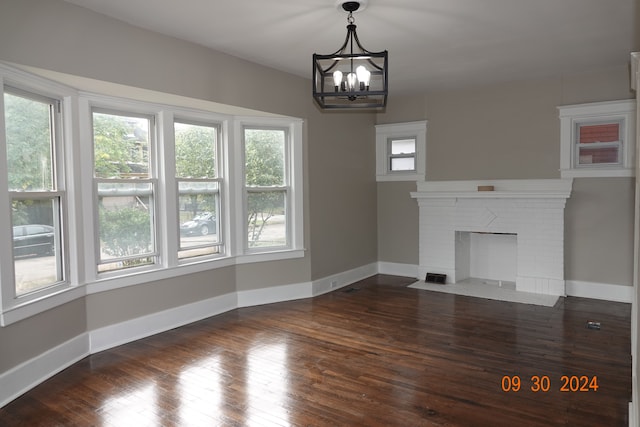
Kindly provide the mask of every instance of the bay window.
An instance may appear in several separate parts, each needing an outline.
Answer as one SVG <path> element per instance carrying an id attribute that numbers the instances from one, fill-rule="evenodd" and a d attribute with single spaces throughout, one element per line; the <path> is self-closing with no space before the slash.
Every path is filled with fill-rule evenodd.
<path id="1" fill-rule="evenodd" d="M 302 119 L 269 116 L 239 117 L 215 113 L 216 104 L 194 109 L 85 92 L 0 64 L 0 110 L 0 250 L 0 325 L 5 326 L 85 295 L 236 264 L 303 257 L 303 190 Z M 156 93 L 156 100 L 165 95 Z"/>

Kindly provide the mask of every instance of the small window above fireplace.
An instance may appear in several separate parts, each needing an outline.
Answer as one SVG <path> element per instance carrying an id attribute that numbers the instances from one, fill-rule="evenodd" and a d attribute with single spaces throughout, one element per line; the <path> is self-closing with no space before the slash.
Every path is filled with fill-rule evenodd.
<path id="1" fill-rule="evenodd" d="M 377 181 L 421 181 L 425 179 L 426 159 L 426 120 L 417 122 L 399 123 L 394 124 L 376 125 L 376 173 Z"/>

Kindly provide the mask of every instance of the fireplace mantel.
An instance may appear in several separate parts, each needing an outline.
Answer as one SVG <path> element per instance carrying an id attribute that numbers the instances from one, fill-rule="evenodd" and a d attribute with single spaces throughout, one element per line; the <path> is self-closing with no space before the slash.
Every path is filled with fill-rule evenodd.
<path id="1" fill-rule="evenodd" d="M 417 191 L 410 194 L 415 199 L 427 198 L 453 199 L 464 198 L 503 198 L 536 199 L 566 199 L 570 197 L 573 179 L 531 179 L 533 180 L 489 180 L 467 181 L 422 181 L 417 183 Z M 493 186 L 495 191 L 477 191 L 478 186 Z"/>
<path id="2" fill-rule="evenodd" d="M 517 260 L 516 289 L 520 291 L 554 295 L 565 295 L 564 266 L 564 211 L 566 199 L 570 197 L 573 179 L 541 179 L 537 180 L 430 181 L 418 182 L 417 191 L 410 194 L 419 203 L 419 277 L 423 277 L 427 272 L 446 274 L 448 283 L 456 283 L 465 279 L 463 261 L 457 259 L 457 253 L 461 253 L 461 245 L 455 241 L 460 232 L 506 234 L 517 235 Z M 478 191 L 478 186 L 493 186 L 495 191 Z"/>

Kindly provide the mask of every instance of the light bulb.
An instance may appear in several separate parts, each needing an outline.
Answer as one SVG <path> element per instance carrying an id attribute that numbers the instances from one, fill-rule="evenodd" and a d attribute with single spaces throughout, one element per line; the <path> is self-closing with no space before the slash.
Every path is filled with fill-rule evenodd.
<path id="1" fill-rule="evenodd" d="M 355 73 L 349 73 L 347 76 L 347 82 L 349 91 L 354 91 L 356 86 L 356 80 L 357 78 Z"/>
<path id="2" fill-rule="evenodd" d="M 367 68 L 362 65 L 361 65 L 356 68 L 356 72 L 358 80 L 360 84 L 360 90 L 365 90 L 365 88 L 368 89 L 370 81 L 371 72 L 366 69 Z"/>
<path id="3" fill-rule="evenodd" d="M 342 81 L 343 75 L 344 74 L 340 71 L 338 70 L 333 73 L 334 86 L 336 91 L 338 91 Z"/>

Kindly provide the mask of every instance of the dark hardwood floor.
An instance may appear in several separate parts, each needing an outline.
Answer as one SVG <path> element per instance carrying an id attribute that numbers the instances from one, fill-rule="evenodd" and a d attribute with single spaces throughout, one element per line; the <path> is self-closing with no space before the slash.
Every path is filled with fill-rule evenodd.
<path id="1" fill-rule="evenodd" d="M 631 394 L 630 305 L 577 298 L 563 298 L 552 308 L 494 301 L 405 288 L 413 279 L 379 275 L 326 295 L 304 300 L 240 309 L 90 356 L 0 409 L 0 426 L 453 426 L 608 426 L 628 426 L 628 403 Z M 601 321 L 601 330 L 587 329 L 586 321 Z M 539 391 L 534 393 L 535 376 L 539 377 Z"/>

